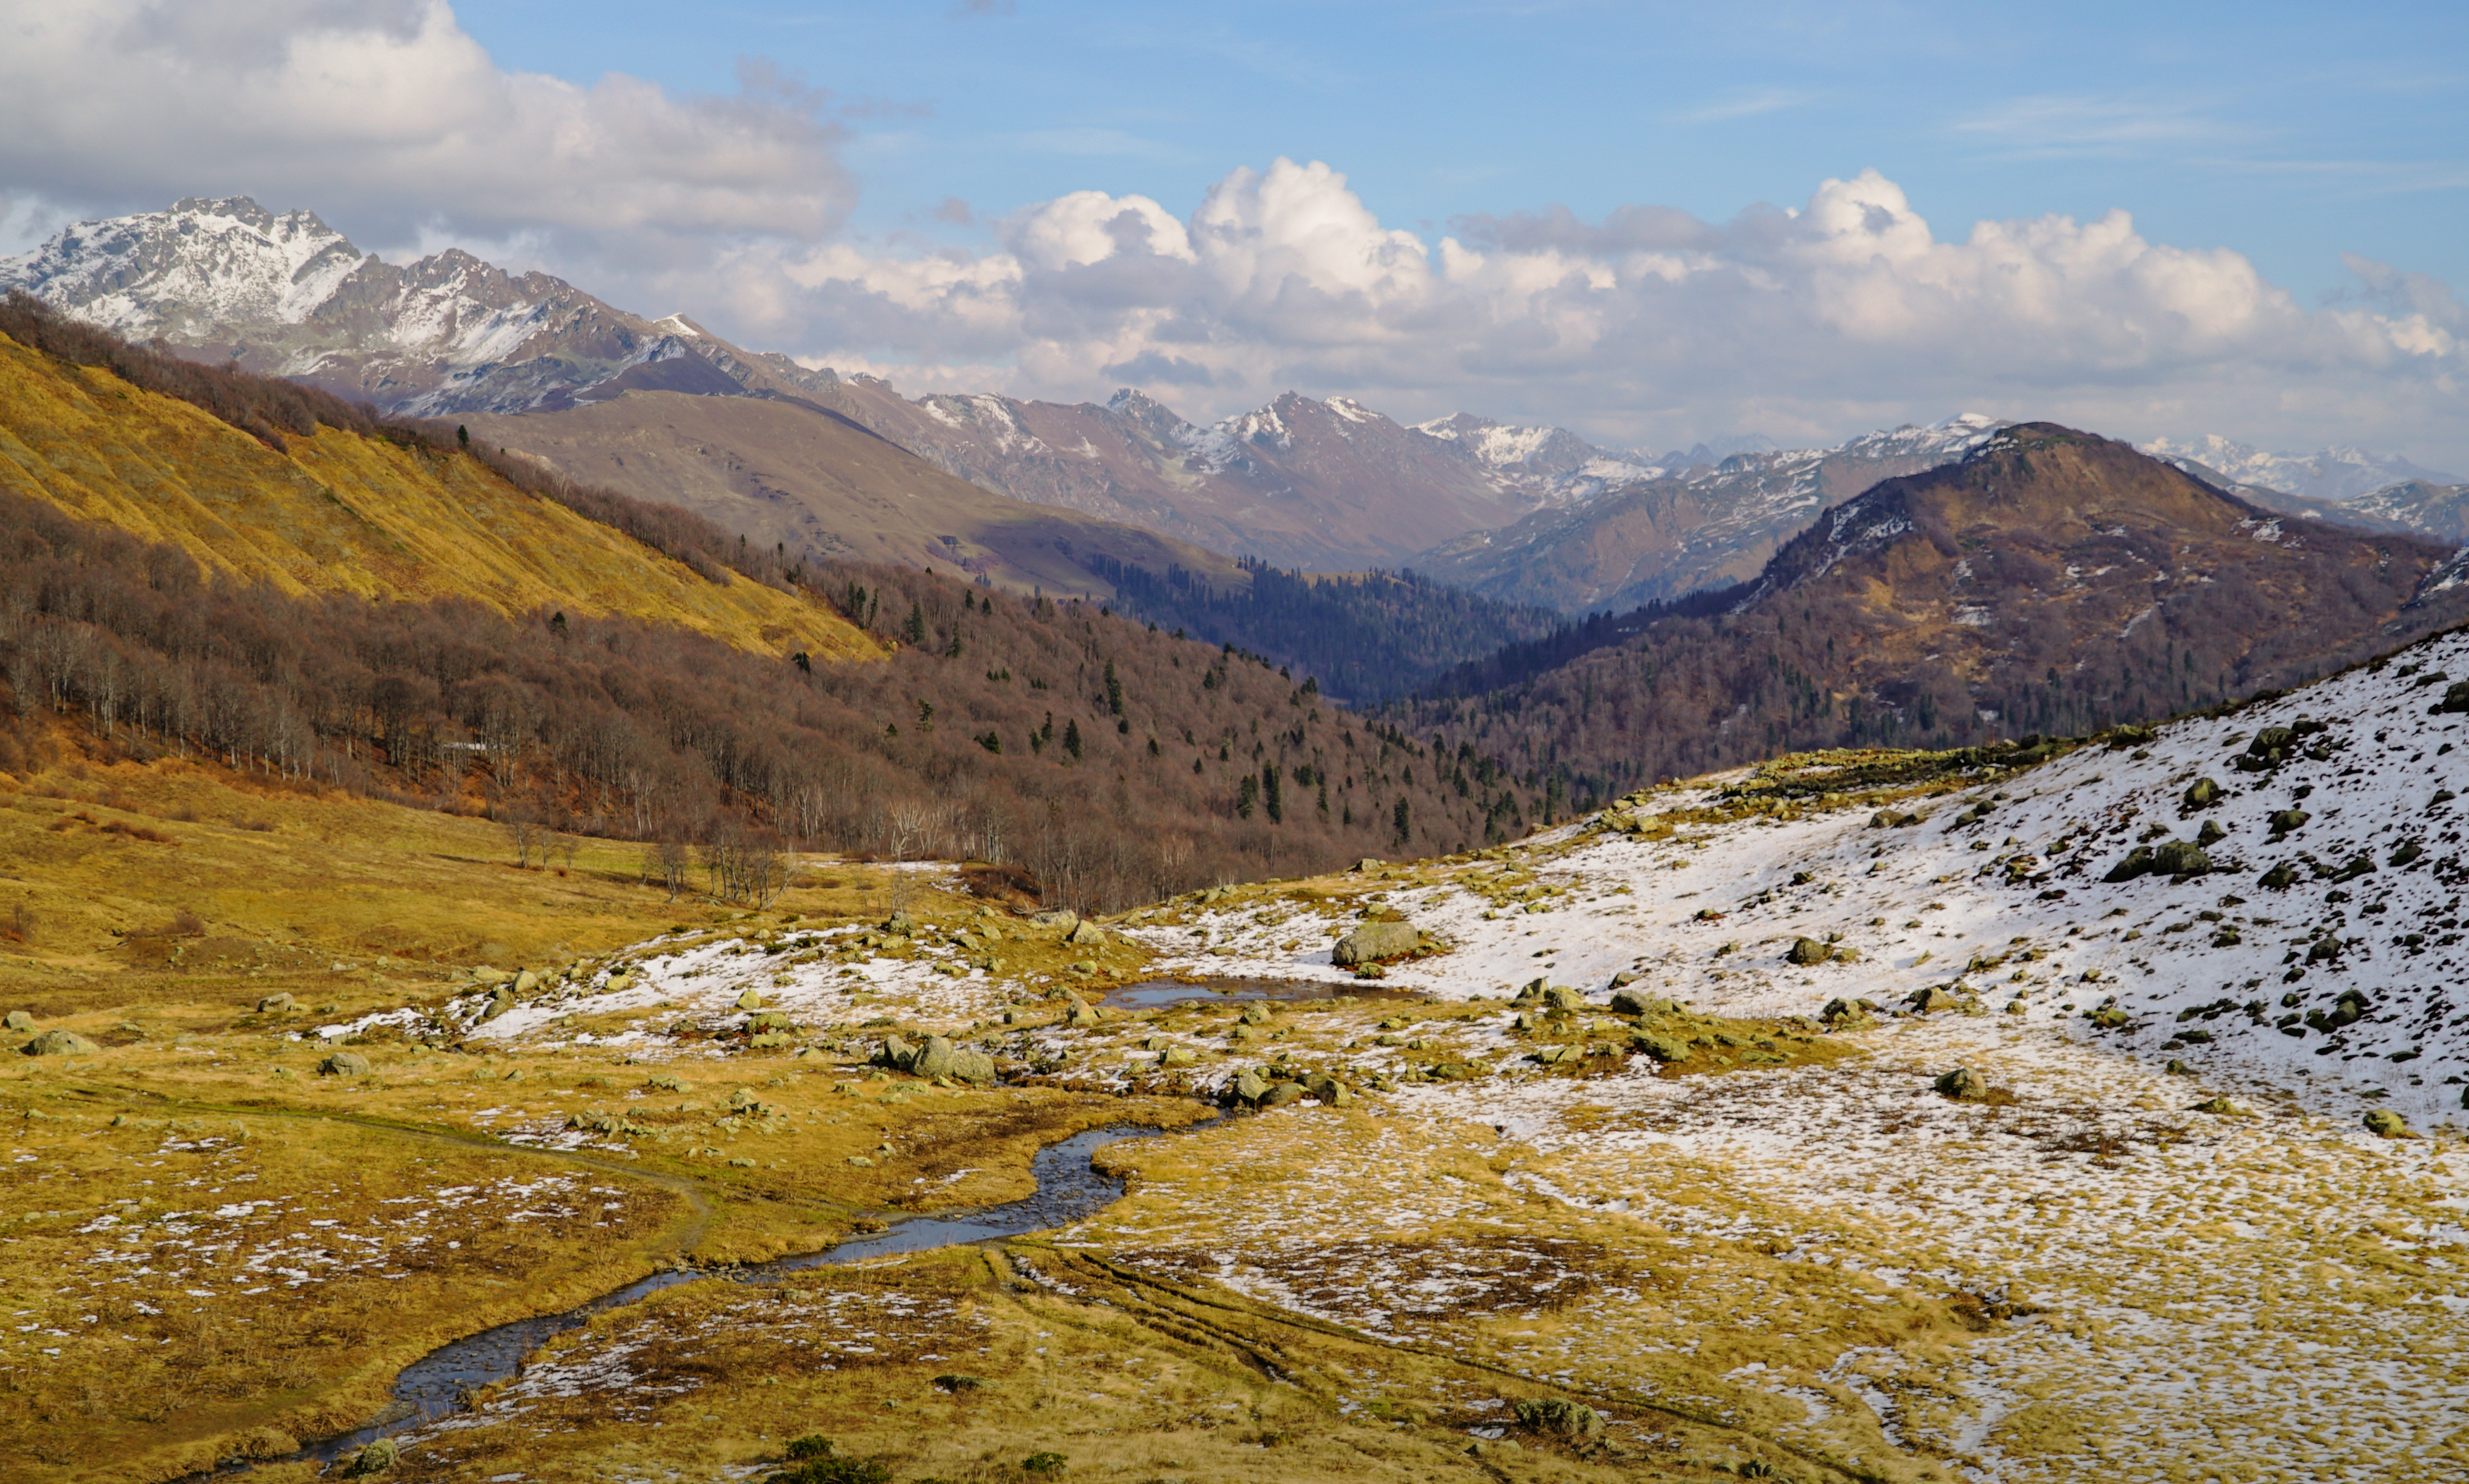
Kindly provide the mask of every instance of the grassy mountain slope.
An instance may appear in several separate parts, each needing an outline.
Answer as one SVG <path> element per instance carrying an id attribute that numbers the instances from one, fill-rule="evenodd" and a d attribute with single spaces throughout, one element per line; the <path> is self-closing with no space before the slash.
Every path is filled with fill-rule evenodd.
<path id="1" fill-rule="evenodd" d="M 294 595 L 338 591 L 375 600 L 468 599 L 507 616 L 553 606 L 580 615 L 618 614 L 690 629 L 754 652 L 864 656 L 880 651 L 827 607 L 730 574 L 719 582 L 556 502 L 518 489 L 474 459 L 329 426 L 287 439 L 284 452 L 185 401 L 134 386 L 100 368 L 71 366 L 0 334 L 0 487 L 49 503 L 66 514 L 182 549 L 208 570 Z"/>
<path id="2" fill-rule="evenodd" d="M 568 477 L 647 499 L 683 506 L 756 542 L 844 559 L 895 562 L 980 576 L 1011 590 L 1110 597 L 1115 589 L 1095 564 L 1099 559 L 1159 572 L 1175 565 L 1205 573 L 1215 585 L 1240 588 L 1249 578 L 1233 560 L 1179 540 L 1073 511 L 1010 499 L 945 472 L 835 413 L 777 398 L 696 396 L 675 391 L 630 390 L 611 400 L 563 410 L 467 418 L 474 437 L 530 455 Z"/>
<path id="3" fill-rule="evenodd" d="M 2285 522 L 2128 445 L 2044 423 L 2010 427 L 1959 464 L 1883 483 L 1835 509 L 1781 549 L 1758 580 L 1567 663 L 1539 646 L 1539 666 L 1524 671 L 1510 656 L 1459 676 L 1459 700 L 1432 701 L 1412 712 L 1411 731 L 1443 729 L 1516 767 L 1565 766 L 1597 795 L 1628 780 L 1692 773 L 1807 745 L 1957 745 L 2003 734 L 2089 731 L 2113 721 L 2153 719 L 2239 694 L 2296 683 L 2457 621 L 2469 595 L 2418 588 L 2450 553 L 2435 541 Z"/>

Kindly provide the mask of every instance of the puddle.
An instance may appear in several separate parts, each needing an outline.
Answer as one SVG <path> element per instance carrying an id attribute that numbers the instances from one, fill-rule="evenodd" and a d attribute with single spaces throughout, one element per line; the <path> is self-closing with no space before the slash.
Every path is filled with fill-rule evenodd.
<path id="1" fill-rule="evenodd" d="M 738 1267 L 674 1270 L 654 1274 L 565 1312 L 504 1324 L 451 1342 L 404 1367 L 393 1387 L 393 1403 L 381 1422 L 305 1448 L 291 1459 L 330 1462 L 348 1456 L 381 1436 L 398 1435 L 464 1409 L 465 1393 L 519 1374 L 523 1358 L 553 1336 L 580 1326 L 600 1313 L 637 1302 L 660 1290 L 687 1283 L 721 1280 L 760 1287 L 805 1269 L 1012 1236 L 1065 1225 L 1094 1215 L 1121 1195 L 1121 1183 L 1097 1173 L 1090 1161 L 1096 1151 L 1117 1142 L 1159 1136 L 1170 1130 L 1142 1124 L 1092 1129 L 1041 1150 L 1033 1158 L 1036 1192 L 1024 1199 L 970 1211 L 903 1219 L 880 1233 L 855 1238 L 824 1250 Z M 242 1468 L 191 1479 L 229 1476 Z M 1178 1131 L 1210 1126 L 1220 1120 L 1211 1119 Z"/>
<path id="2" fill-rule="evenodd" d="M 1118 987 L 1104 994 L 1101 1003 L 1108 1008 L 1149 1009 L 1187 1003 L 1237 1003 L 1259 1000 L 1285 1001 L 1335 1000 L 1421 1002 L 1430 997 L 1419 991 L 1385 989 L 1367 984 L 1230 977 L 1191 982 L 1154 980 Z"/>

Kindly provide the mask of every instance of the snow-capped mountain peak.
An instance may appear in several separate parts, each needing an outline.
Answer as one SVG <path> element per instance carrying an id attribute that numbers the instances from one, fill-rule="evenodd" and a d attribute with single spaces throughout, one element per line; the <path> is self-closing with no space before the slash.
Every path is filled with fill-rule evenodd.
<path id="1" fill-rule="evenodd" d="M 2343 501 L 2412 480 L 2438 485 L 2460 484 L 2460 476 L 2424 468 L 2403 456 L 2346 445 L 2329 446 L 2309 456 L 2268 451 L 2209 433 L 2198 439 L 2155 439 L 2141 445 L 2143 451 L 2174 463 L 2198 465 L 2238 483 L 2319 500 Z"/>

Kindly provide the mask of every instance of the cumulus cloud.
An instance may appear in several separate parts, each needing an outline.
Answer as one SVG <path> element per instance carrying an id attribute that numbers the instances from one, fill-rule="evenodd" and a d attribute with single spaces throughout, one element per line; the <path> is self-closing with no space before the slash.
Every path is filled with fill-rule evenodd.
<path id="1" fill-rule="evenodd" d="M 407 241 L 426 224 L 496 239 L 546 231 L 615 260 L 683 261 L 712 235 L 769 235 L 810 240 L 835 229 L 853 194 L 821 97 L 758 62 L 743 66 L 735 96 L 679 98 L 644 80 L 613 74 L 589 86 L 500 69 L 458 23 L 447 0 L 81 0 L 75 5 L 13 5 L 0 21 L 0 176 L 15 191 L 80 205 L 158 207 L 191 194 L 253 194 L 277 209 L 306 203 L 381 241 Z"/>
<path id="2" fill-rule="evenodd" d="M 1283 160 L 1219 179 L 1187 218 L 1143 196 L 1080 192 L 1034 206 L 1003 224 L 995 250 L 889 258 L 846 246 L 745 256 L 730 277 L 744 331 L 831 364 L 910 365 L 905 383 L 942 383 L 964 370 L 1028 396 L 1097 397 L 1120 381 L 1151 383 L 1192 415 L 1238 410 L 1285 387 L 1353 395 L 1407 416 L 1465 409 L 1566 422 L 1600 437 L 1655 446 L 1746 428 L 1812 438 L 1969 407 L 2010 416 L 2060 417 L 2139 438 L 2200 425 L 2274 444 L 2379 441 L 2462 465 L 2464 325 L 2445 286 L 2359 260 L 2360 292 L 2346 303 L 2302 307 L 2234 250 L 2181 248 L 2146 240 L 2126 213 L 1977 222 L 1961 238 L 1941 237 L 1896 183 L 1873 171 L 1822 182 L 1804 203 L 1710 223 L 1673 209 L 1635 205 L 1590 222 L 1564 211 L 1463 219 L 1437 243 L 1382 224 L 1332 168 Z"/>

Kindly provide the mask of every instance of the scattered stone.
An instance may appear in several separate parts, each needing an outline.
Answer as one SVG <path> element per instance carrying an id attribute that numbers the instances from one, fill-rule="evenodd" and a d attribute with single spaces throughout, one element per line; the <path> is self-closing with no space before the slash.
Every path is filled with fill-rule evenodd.
<path id="1" fill-rule="evenodd" d="M 1787 960 L 1794 965 L 1811 966 L 1826 962 L 1834 957 L 1835 951 L 1832 946 L 1805 936 L 1796 938 L 1786 955 Z"/>
<path id="2" fill-rule="evenodd" d="M 288 992 L 281 992 L 274 994 L 261 997 L 257 1003 L 257 1012 L 262 1014 L 288 1012 L 298 1008 L 295 999 Z"/>
<path id="3" fill-rule="evenodd" d="M 1108 941 L 1105 932 L 1094 923 L 1083 920 L 1076 922 L 1071 929 L 1064 934 L 1062 941 L 1069 946 L 1095 947 L 1102 946 Z"/>
<path id="4" fill-rule="evenodd" d="M 1342 1107 L 1350 1105 L 1353 1100 L 1351 1089 L 1332 1074 L 1322 1071 L 1307 1075 L 1303 1084 L 1305 1091 L 1324 1106 Z"/>
<path id="5" fill-rule="evenodd" d="M 1588 1004 L 1580 991 L 1564 986 L 1552 986 L 1547 988 L 1540 998 L 1548 1011 L 1558 1011 L 1575 1014 L 1584 1010 Z"/>
<path id="6" fill-rule="evenodd" d="M 1563 1436 L 1593 1436 L 1602 1432 L 1605 1426 L 1601 1414 L 1589 1405 L 1558 1398 L 1517 1400 L 1513 1404 L 1518 1426 L 1530 1431 Z"/>
<path id="7" fill-rule="evenodd" d="M 1096 1029 L 1103 1024 L 1102 1015 L 1096 1007 L 1075 996 L 1071 997 L 1066 1022 L 1072 1029 Z"/>
<path id="8" fill-rule="evenodd" d="M 756 1011 L 764 1008 L 764 999 L 759 991 L 750 988 L 742 993 L 734 1003 L 734 1009 L 741 1011 Z"/>
<path id="9" fill-rule="evenodd" d="M 1256 1071 L 1247 1069 L 1237 1076 L 1232 1085 L 1234 1098 L 1247 1105 L 1257 1106 L 1269 1092 L 1272 1084 Z"/>
<path id="10" fill-rule="evenodd" d="M 1304 1086 L 1295 1083 L 1288 1082 L 1273 1084 L 1258 1101 L 1257 1106 L 1263 1108 L 1271 1108 L 1284 1107 L 1303 1100 L 1307 1095 Z"/>
<path id="11" fill-rule="evenodd" d="M 1829 1001 L 1820 1014 L 1821 1022 L 1834 1028 L 1856 1028 L 1869 1024 L 1872 1016 L 1863 1007 L 1868 1003 L 1837 997 Z"/>
<path id="12" fill-rule="evenodd" d="M 1984 1079 L 1968 1067 L 1959 1067 L 1936 1078 L 1933 1085 L 1938 1092 L 1951 1100 L 1962 1101 L 1977 1101 L 1987 1097 L 1990 1089 Z"/>
<path id="13" fill-rule="evenodd" d="M 0 1017 L 0 1029 L 12 1033 L 32 1033 L 36 1025 L 30 1013 L 21 1010 L 8 1012 L 5 1017 Z"/>
<path id="14" fill-rule="evenodd" d="M 787 1032 L 795 1030 L 794 1022 L 785 1011 L 767 1010 L 757 1012 L 750 1016 L 747 1025 L 748 1032 L 754 1034 Z"/>
<path id="15" fill-rule="evenodd" d="M 1161 1066 L 1188 1066 L 1196 1064 L 1198 1058 L 1196 1052 L 1188 1046 L 1176 1045 L 1165 1048 L 1161 1057 Z"/>
<path id="16" fill-rule="evenodd" d="M 1687 1043 L 1674 1038 L 1642 1033 L 1633 1034 L 1631 1044 L 1639 1052 L 1661 1063 L 1671 1063 L 1686 1061 L 1691 1053 Z"/>
<path id="17" fill-rule="evenodd" d="M 646 1085 L 653 1088 L 681 1093 L 690 1090 L 691 1084 L 673 1073 L 662 1072 L 655 1074 L 648 1079 Z"/>
<path id="18" fill-rule="evenodd" d="M 1927 986 L 1908 996 L 1906 1002 L 1916 1012 L 1924 1015 L 1962 1008 L 1964 1002 L 1947 987 Z"/>
<path id="19" fill-rule="evenodd" d="M 1041 911 L 1031 915 L 1028 921 L 1035 925 L 1049 927 L 1060 927 L 1068 931 L 1076 928 L 1081 921 L 1076 911 L 1067 908 L 1059 908 Z"/>
<path id="20" fill-rule="evenodd" d="M 95 1042 L 76 1033 L 61 1028 L 41 1033 L 27 1042 L 22 1049 L 25 1055 L 33 1056 L 95 1054 L 101 1049 Z"/>
<path id="21" fill-rule="evenodd" d="M 2449 684 L 2443 698 L 2431 709 L 2430 714 L 2451 714 L 2469 713 L 2469 681 L 2461 681 Z"/>
<path id="22" fill-rule="evenodd" d="M 542 982 L 540 975 L 529 970 L 523 970 L 516 974 L 511 986 L 518 994 L 528 993 L 538 989 Z"/>
<path id="23" fill-rule="evenodd" d="M 369 1075 L 372 1064 L 365 1056 L 351 1050 L 336 1050 L 317 1063 L 316 1072 L 322 1076 L 354 1077 Z"/>
<path id="24" fill-rule="evenodd" d="M 1657 997 L 1633 990 L 1620 990 L 1611 996 L 1609 1010 L 1616 1015 L 1641 1016 L 1682 1013 L 1684 1009 L 1678 1002 L 1667 998 Z"/>
<path id="25" fill-rule="evenodd" d="M 2364 1116 L 2364 1125 L 2368 1131 L 2381 1138 L 2393 1139 L 2412 1137 L 2402 1115 L 2388 1109 L 2373 1109 Z"/>
<path id="26" fill-rule="evenodd" d="M 1338 967 L 1372 964 L 1415 953 L 1425 946 L 1427 936 L 1408 923 L 1374 922 L 1362 924 L 1340 940 L 1332 950 L 1332 963 Z"/>
<path id="27" fill-rule="evenodd" d="M 1245 1004 L 1237 1015 L 1241 1024 L 1257 1026 L 1272 1023 L 1274 1013 L 1268 1003 L 1257 1000 Z"/>

